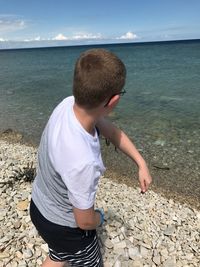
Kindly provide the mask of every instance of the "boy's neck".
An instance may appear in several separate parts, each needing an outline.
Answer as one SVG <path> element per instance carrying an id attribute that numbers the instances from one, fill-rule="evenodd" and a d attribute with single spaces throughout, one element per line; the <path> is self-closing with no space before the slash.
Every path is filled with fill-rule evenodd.
<path id="1" fill-rule="evenodd" d="M 87 110 L 79 106 L 75 103 L 74 102 L 73 110 L 76 117 L 84 129 L 90 134 L 94 136 L 95 132 L 95 126 L 97 121 L 99 117 L 95 112 L 94 110 Z"/>

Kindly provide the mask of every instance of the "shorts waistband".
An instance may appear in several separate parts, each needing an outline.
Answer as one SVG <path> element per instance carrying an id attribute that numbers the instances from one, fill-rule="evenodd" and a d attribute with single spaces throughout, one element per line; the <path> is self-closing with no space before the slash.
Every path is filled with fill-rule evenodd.
<path id="1" fill-rule="evenodd" d="M 96 235 L 96 231 L 95 229 L 93 230 L 84 230 L 78 227 L 76 228 L 71 227 L 67 226 L 60 225 L 56 224 L 55 223 L 48 220 L 42 215 L 32 199 L 31 200 L 31 206 L 32 206 L 35 211 L 36 209 L 37 214 L 45 220 L 48 224 L 55 225 L 55 226 L 61 228 L 59 229 L 64 229 L 66 233 L 67 232 L 72 234 L 76 234 L 78 236 L 87 237 L 91 237 Z"/>
<path id="2" fill-rule="evenodd" d="M 65 225 L 65 229 L 71 233 L 74 233 L 81 234 L 87 237 L 94 236 L 96 234 L 96 230 L 84 230 L 80 228 L 74 228 L 66 226 Z"/>

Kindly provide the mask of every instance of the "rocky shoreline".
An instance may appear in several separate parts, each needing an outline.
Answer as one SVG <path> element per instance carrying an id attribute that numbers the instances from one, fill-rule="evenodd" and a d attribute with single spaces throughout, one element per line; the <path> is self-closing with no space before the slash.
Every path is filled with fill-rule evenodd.
<path id="1" fill-rule="evenodd" d="M 145 194 L 141 196 L 139 188 L 130 186 L 102 176 L 97 196 L 97 206 L 104 208 L 106 220 L 102 228 L 98 229 L 101 242 L 103 257 L 104 257 L 105 267 L 174 267 L 200 266 L 200 212 L 192 206 L 178 202 L 176 200 L 163 197 L 162 195 L 150 190 Z M 31 190 L 31 183 L 20 179 L 12 178 L 17 173 L 21 173 L 32 162 L 34 167 L 36 163 L 36 148 L 18 143 L 12 143 L 7 140 L 0 140 L 0 194 L 1 198 L 0 209 L 0 220 L 1 224 L 0 235 L 0 267 L 6 266 L 11 267 L 40 266 L 47 253 L 47 247 L 38 234 L 31 222 L 28 211 L 29 207 Z"/>

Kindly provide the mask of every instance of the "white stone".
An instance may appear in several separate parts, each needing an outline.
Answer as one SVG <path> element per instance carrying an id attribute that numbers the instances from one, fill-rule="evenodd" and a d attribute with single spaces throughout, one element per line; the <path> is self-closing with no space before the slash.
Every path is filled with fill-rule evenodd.
<path id="1" fill-rule="evenodd" d="M 20 261 L 18 265 L 18 267 L 27 267 L 28 266 L 26 262 L 27 261 L 22 260 L 24 261 Z"/>
<path id="2" fill-rule="evenodd" d="M 15 254 L 18 259 L 22 259 L 23 258 L 23 254 L 19 251 L 18 250 Z"/>
<path id="3" fill-rule="evenodd" d="M 156 265 L 160 266 L 161 262 L 160 256 L 158 255 L 159 256 L 155 256 L 153 257 L 153 261 Z"/>
<path id="4" fill-rule="evenodd" d="M 40 258 L 36 260 L 37 263 L 40 267 L 42 264 L 42 260 Z"/>
<path id="5" fill-rule="evenodd" d="M 123 267 L 120 261 L 121 260 L 116 260 L 116 263 L 115 261 L 114 267 Z"/>
<path id="6" fill-rule="evenodd" d="M 140 250 L 141 256 L 145 258 L 149 253 L 149 250 L 142 246 L 140 246 Z"/>
<path id="7" fill-rule="evenodd" d="M 139 248 L 137 247 L 132 247 L 134 248 L 130 247 L 132 248 L 128 248 L 128 251 L 130 259 L 133 259 L 134 260 L 136 256 L 139 256 L 140 254 Z"/>
<path id="8" fill-rule="evenodd" d="M 36 228 L 34 227 L 32 227 L 28 233 L 29 237 L 37 237 L 38 236 L 38 232 Z"/>
<path id="9" fill-rule="evenodd" d="M 104 243 L 105 247 L 111 249 L 113 248 L 113 244 L 109 238 L 107 238 Z"/>
<path id="10" fill-rule="evenodd" d="M 32 257 L 33 255 L 32 251 L 29 249 L 27 249 L 23 251 L 23 255 L 24 259 L 28 259 Z"/>
<path id="11" fill-rule="evenodd" d="M 165 248 L 161 250 L 160 253 L 163 257 L 167 258 L 168 256 L 168 250 Z"/>
<path id="12" fill-rule="evenodd" d="M 193 259 L 194 255 L 193 253 L 187 253 L 185 257 L 186 260 L 191 261 Z"/>
<path id="13" fill-rule="evenodd" d="M 26 216 L 25 219 L 26 224 L 27 223 L 31 222 L 31 220 L 30 216 Z"/>
<path id="14" fill-rule="evenodd" d="M 113 267 L 112 263 L 108 262 L 110 261 L 105 261 L 104 263 L 104 267 Z"/>
<path id="15" fill-rule="evenodd" d="M 118 236 L 116 236 L 116 237 L 112 239 L 112 243 L 115 244 L 120 242 L 120 240 Z"/>
<path id="16" fill-rule="evenodd" d="M 164 262 L 163 263 L 163 267 L 176 267 L 176 262 L 175 258 L 169 258 Z"/>
<path id="17" fill-rule="evenodd" d="M 11 257 L 10 256 L 8 253 L 4 252 L 0 253 L 0 260 L 7 258 Z"/>
<path id="18" fill-rule="evenodd" d="M 124 241 L 120 241 L 122 242 L 116 243 L 114 245 L 114 250 L 117 249 L 122 249 L 120 248 L 124 249 L 126 246 L 126 242 Z"/>
<path id="19" fill-rule="evenodd" d="M 143 263 L 141 261 L 137 260 L 135 260 L 135 262 L 134 260 L 132 264 L 131 262 L 131 267 L 143 267 Z"/>
<path id="20" fill-rule="evenodd" d="M 164 232 L 164 235 L 169 236 L 170 236 L 174 233 L 176 228 L 175 229 L 175 225 L 171 225 L 167 227 Z"/>
<path id="21" fill-rule="evenodd" d="M 118 237 L 118 233 L 115 231 L 112 232 L 110 232 L 109 235 L 113 240 L 117 235 Z"/>
<path id="22" fill-rule="evenodd" d="M 48 245 L 46 244 L 42 244 L 41 247 L 42 250 L 44 250 L 44 252 L 48 253 L 49 249 L 48 250 Z"/>

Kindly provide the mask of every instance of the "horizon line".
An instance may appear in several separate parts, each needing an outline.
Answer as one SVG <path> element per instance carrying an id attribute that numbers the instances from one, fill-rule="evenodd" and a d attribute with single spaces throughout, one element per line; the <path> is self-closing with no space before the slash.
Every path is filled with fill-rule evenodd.
<path id="1" fill-rule="evenodd" d="M 138 45 L 147 44 L 166 43 L 172 43 L 185 42 L 200 41 L 200 38 L 193 38 L 191 39 L 181 39 L 163 40 L 144 41 L 143 42 L 139 41 L 127 42 L 117 42 L 101 43 L 81 44 L 59 45 L 59 44 L 54 46 L 48 45 L 50 46 L 25 47 L 7 48 L 1 48 L 0 46 L 0 51 L 11 50 L 16 50 L 35 49 L 56 48 L 73 47 L 94 46 L 100 46 L 119 45 Z M 4 42 L 19 43 L 25 43 L 27 42 L 21 41 L 6 41 Z M 38 41 L 31 41 L 34 43 L 38 43 Z M 65 41 L 56 41 L 62 43 Z M 39 41 L 41 42 L 45 42 L 45 40 L 43 41 Z M 55 42 L 53 39 L 52 42 Z"/>

